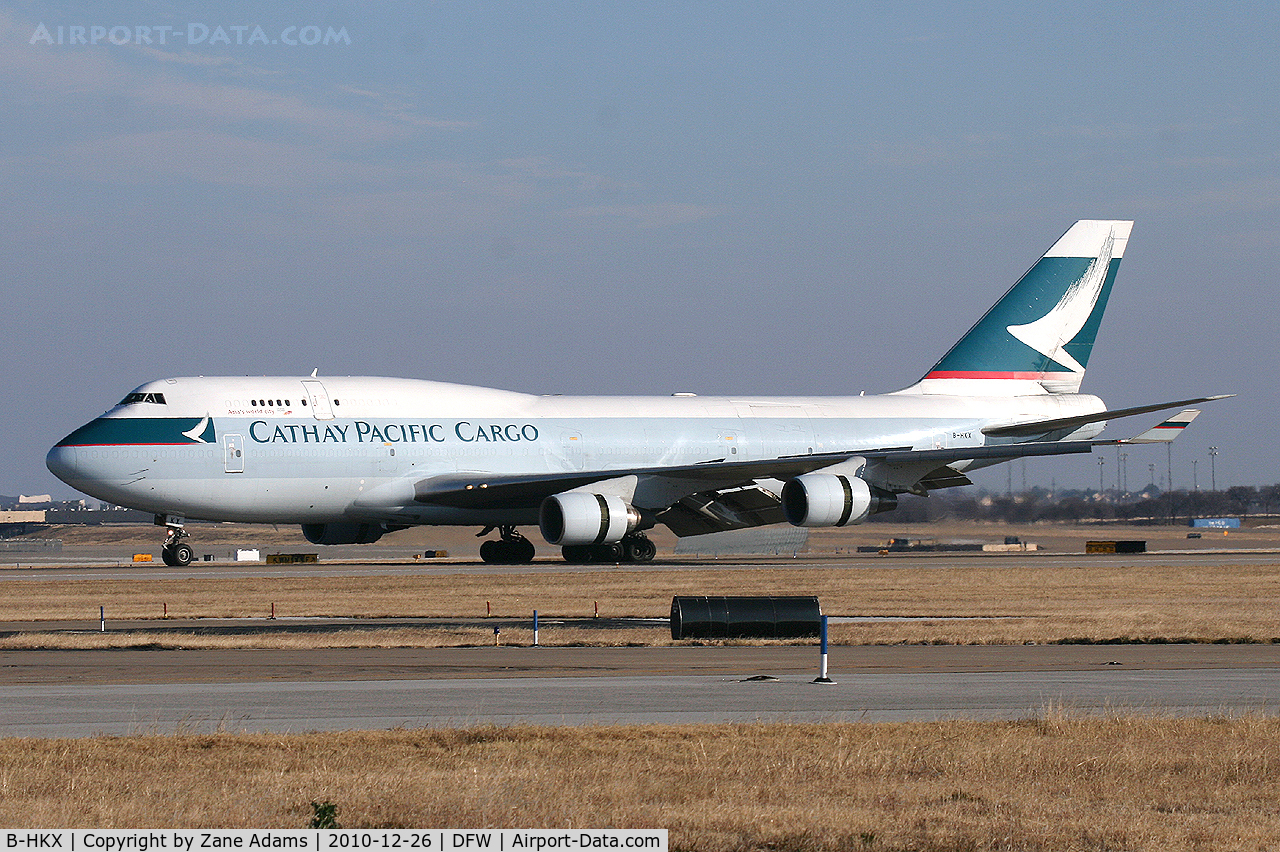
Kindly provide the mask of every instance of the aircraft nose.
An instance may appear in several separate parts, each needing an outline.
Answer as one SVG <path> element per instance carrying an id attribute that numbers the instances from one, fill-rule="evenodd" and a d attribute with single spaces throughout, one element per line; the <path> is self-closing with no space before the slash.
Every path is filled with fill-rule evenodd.
<path id="1" fill-rule="evenodd" d="M 78 478 L 78 450 L 74 447 L 59 445 L 51 449 L 46 457 L 46 465 L 50 472 L 60 480 L 70 485 L 75 485 Z"/>

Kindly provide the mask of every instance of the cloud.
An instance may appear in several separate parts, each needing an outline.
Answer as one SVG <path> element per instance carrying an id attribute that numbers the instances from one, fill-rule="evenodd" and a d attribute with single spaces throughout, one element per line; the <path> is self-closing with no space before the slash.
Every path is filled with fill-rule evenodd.
<path id="1" fill-rule="evenodd" d="M 419 127 L 447 130 L 473 129 L 479 126 L 478 122 L 471 120 L 443 119 L 421 115 L 414 110 L 410 101 L 407 97 L 351 86 L 338 86 L 339 90 L 371 101 L 380 107 L 384 116 L 399 122 Z"/>
<path id="2" fill-rule="evenodd" d="M 0 73 L 6 80 L 6 90 L 0 101 L 41 104 L 58 103 L 63 110 L 74 110 L 79 105 L 97 105 L 108 99 L 133 104 L 134 121 L 194 126 L 217 122 L 270 122 L 284 129 L 324 136 L 329 142 L 356 143 L 406 138 L 425 129 L 458 130 L 476 127 L 473 121 L 434 117 L 418 112 L 408 100 L 352 87 L 335 87 L 339 91 L 359 97 L 346 103 L 333 96 L 334 89 L 312 88 L 308 81 L 291 81 L 286 74 L 224 54 L 201 54 L 185 49 L 163 50 L 154 46 L 127 44 L 72 47 L 29 43 L 27 36 L 0 42 Z M 0 31 L 18 34 L 35 30 L 33 25 L 25 28 L 8 13 L 0 12 Z M 108 135 L 118 126 L 101 126 L 98 136 Z"/>
<path id="3" fill-rule="evenodd" d="M 723 214 L 723 208 L 682 202 L 622 203 L 642 189 L 638 183 L 536 155 L 477 159 L 464 152 L 452 159 L 435 155 L 441 138 L 483 132 L 480 119 L 436 116 L 421 111 L 422 96 L 402 80 L 387 86 L 324 81 L 333 75 L 302 77 L 292 69 L 255 64 L 252 54 L 204 54 L 176 46 L 169 50 L 152 45 L 105 45 L 75 48 L 28 44 L 28 35 L 0 44 L 0 74 L 10 83 L 0 95 L 0 113 L 10 113 L 10 133 L 0 150 L 0 178 L 20 183 L 41 176 L 115 187 L 204 186 L 294 193 L 279 206 L 299 218 L 313 217 L 336 228 L 372 224 L 385 233 L 415 234 L 425 226 L 449 234 L 547 217 L 574 220 L 589 228 L 624 223 L 646 229 L 700 222 Z M 21 34 L 25 28 L 0 11 L 0 28 Z M 35 202 L 32 221 L 46 221 Z"/>
<path id="4" fill-rule="evenodd" d="M 223 54 L 198 53 L 188 50 L 184 50 L 180 52 L 162 50 L 148 45 L 133 45 L 134 49 L 151 59 L 162 62 L 194 66 L 223 68 L 238 67 L 244 65 L 237 58 Z"/>
<path id="5" fill-rule="evenodd" d="M 630 222 L 643 229 L 667 227 L 709 220 L 727 213 L 726 207 L 674 202 L 622 205 L 602 205 L 579 207 L 565 211 L 562 215 L 567 218 L 581 220 L 603 220 L 610 219 Z"/>
<path id="6" fill-rule="evenodd" d="M 254 139 L 222 132 L 186 128 L 182 129 L 112 135 L 106 138 L 61 146 L 47 153 L 33 156 L 28 161 L 65 175 L 96 182 L 137 186 L 188 180 L 207 184 L 267 188 L 298 188 L 341 179 L 349 165 L 327 157 L 319 157 L 295 144 Z"/>

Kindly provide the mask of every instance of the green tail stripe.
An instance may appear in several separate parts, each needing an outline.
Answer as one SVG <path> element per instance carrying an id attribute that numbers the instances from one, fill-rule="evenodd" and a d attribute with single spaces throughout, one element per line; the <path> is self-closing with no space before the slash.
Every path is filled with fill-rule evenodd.
<path id="1" fill-rule="evenodd" d="M 947 352 L 929 373 L 960 373 L 1035 374 L 1070 372 L 1070 368 L 1014 338 L 1007 327 L 1030 323 L 1044 316 L 1057 305 L 1069 288 L 1083 277 L 1094 258 L 1043 257 Z M 1062 348 L 1083 367 L 1087 364 L 1120 262 L 1120 258 L 1113 258 L 1109 263 L 1103 287 L 1092 311 L 1078 333 Z"/>

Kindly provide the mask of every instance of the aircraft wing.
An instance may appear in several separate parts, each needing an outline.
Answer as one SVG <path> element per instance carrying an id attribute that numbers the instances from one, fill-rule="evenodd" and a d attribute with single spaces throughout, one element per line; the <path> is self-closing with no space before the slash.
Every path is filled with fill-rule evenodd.
<path id="1" fill-rule="evenodd" d="M 842 452 L 742 462 L 719 459 L 695 464 L 656 468 L 602 469 L 590 471 L 516 475 L 475 473 L 440 476 L 421 480 L 414 485 L 415 502 L 461 508 L 536 507 L 548 496 L 600 482 L 628 476 L 645 477 L 661 477 L 692 482 L 715 490 L 749 485 L 759 478 L 788 478 L 845 461 L 856 453 Z"/>
<path id="2" fill-rule="evenodd" d="M 470 509 L 499 508 L 535 508 L 548 496 L 605 481 L 631 476 L 639 478 L 661 478 L 688 484 L 687 494 L 718 492 L 753 486 L 760 479 L 784 480 L 857 458 L 889 466 L 922 466 L 921 478 L 934 471 L 939 486 L 948 478 L 954 479 L 958 474 L 943 475 L 940 469 L 953 462 L 976 459 L 1011 459 L 1019 457 L 1091 452 L 1094 441 L 1068 442 L 1035 442 L 922 450 L 901 448 L 849 451 L 747 461 L 716 460 L 680 466 L 513 475 L 479 473 L 448 475 L 420 480 L 414 484 L 414 501 L 418 503 Z"/>
<path id="3" fill-rule="evenodd" d="M 461 473 L 428 478 L 413 482 L 414 503 L 464 509 L 537 509 L 548 496 L 633 477 L 632 492 L 641 484 L 651 499 L 643 506 L 657 513 L 658 519 L 681 536 L 783 522 L 779 497 L 761 482 L 785 480 L 856 459 L 865 461 L 867 479 L 894 492 L 926 493 L 931 490 L 970 484 L 961 463 L 1005 461 L 1018 458 L 1091 452 L 1097 446 L 1172 440 L 1199 411 L 1186 410 L 1136 438 L 1074 441 L 1044 440 L 1045 434 L 1066 434 L 1084 424 L 1162 410 L 1185 404 L 1222 399 L 1229 394 L 983 429 L 989 439 L 1041 436 L 1041 440 L 929 449 L 900 447 L 854 450 L 746 461 L 718 459 L 678 466 L 523 474 Z"/>

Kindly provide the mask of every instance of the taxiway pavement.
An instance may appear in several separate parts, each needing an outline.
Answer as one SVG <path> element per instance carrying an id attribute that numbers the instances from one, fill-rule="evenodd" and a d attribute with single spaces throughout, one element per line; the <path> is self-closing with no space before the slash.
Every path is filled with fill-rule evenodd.
<path id="1" fill-rule="evenodd" d="M 435 649 L 189 650 L 132 649 L 0 651 L 0 736 L 75 736 L 186 731 L 297 731 L 489 724 L 598 724 L 618 722 L 786 721 L 1022 718 L 1060 707 L 1076 713 L 1139 712 L 1187 714 L 1280 713 L 1280 645 L 1187 645 L 912 646 L 831 648 L 830 669 L 835 685 L 813 684 L 819 666 L 816 646 L 591 648 L 583 647 L 484 647 Z M 260 577 L 605 570 L 611 566 L 570 566 L 558 561 L 503 568 L 462 561 L 391 564 L 249 565 L 205 562 L 180 569 L 93 564 L 45 565 L 0 570 L 0 582 L 15 592 L 31 580 L 104 580 L 113 578 Z M 1274 565 L 1278 556 L 1272 551 L 1137 554 L 1120 556 L 1022 554 L 980 558 L 1070 565 L 1185 564 L 1210 566 L 1233 562 Z M 916 567 L 973 558 L 949 554 L 814 560 L 814 567 Z M 702 565 L 716 571 L 760 567 L 755 559 Z M 677 560 L 646 565 L 645 570 L 688 570 L 698 562 Z M 0 632 L 57 629 L 44 625 L 0 625 Z M 267 624 L 224 625 L 223 632 L 267 628 Z M 785 561 L 790 568 L 811 564 L 803 559 Z"/>
<path id="2" fill-rule="evenodd" d="M 12 651 L 0 653 L 0 736 L 43 736 L 228 731 L 287 732 L 502 724 L 575 724 L 793 721 L 880 721 L 1023 718 L 1061 707 L 1072 713 L 1145 712 L 1178 714 L 1275 713 L 1280 706 L 1280 645 L 909 646 L 832 648 L 830 685 L 816 684 L 817 648 L 800 646 L 759 647 L 342 649 L 327 651 L 147 651 Z"/>

